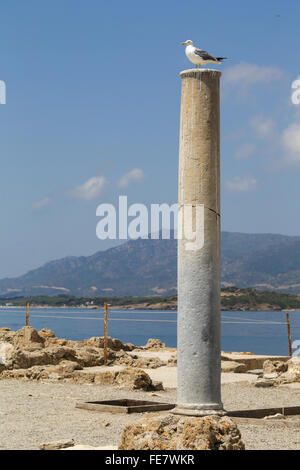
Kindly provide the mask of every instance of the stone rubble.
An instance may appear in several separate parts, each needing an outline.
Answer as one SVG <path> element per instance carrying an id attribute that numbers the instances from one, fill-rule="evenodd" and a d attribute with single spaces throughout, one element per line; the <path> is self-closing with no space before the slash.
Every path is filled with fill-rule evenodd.
<path id="1" fill-rule="evenodd" d="M 265 382 L 271 384 L 268 386 L 277 386 L 299 382 L 300 382 L 300 356 L 295 356 L 288 360 L 287 362 L 266 360 L 263 366 L 263 379 L 258 381 L 255 386 L 263 386 L 262 383 Z"/>
<path id="2" fill-rule="evenodd" d="M 164 389 L 161 381 L 153 381 L 145 371 L 135 368 L 128 368 L 118 371 L 92 372 L 85 372 L 78 370 L 78 364 L 70 361 L 63 361 L 66 363 L 55 366 L 36 366 L 26 369 L 20 369 L 6 370 L 2 371 L 0 379 L 16 379 L 26 381 L 32 380 L 56 382 L 59 381 L 70 382 L 80 384 L 111 385 L 116 385 L 122 388 L 130 390 L 159 391 Z"/>
<path id="3" fill-rule="evenodd" d="M 263 420 L 273 420 L 282 419 L 286 419 L 286 418 L 283 414 L 279 413 L 274 414 L 276 415 L 269 415 L 264 417 Z"/>
<path id="4" fill-rule="evenodd" d="M 163 390 L 162 382 L 152 382 L 151 377 L 140 368 L 156 368 L 167 364 L 158 358 L 142 358 L 129 353 L 135 348 L 131 343 L 124 344 L 119 339 L 107 338 L 108 356 L 108 365 L 123 365 L 128 367 L 121 371 L 113 371 L 94 373 L 80 371 L 85 368 L 104 365 L 104 339 L 100 337 L 95 337 L 82 341 L 73 341 L 57 338 L 51 330 L 45 328 L 37 332 L 33 327 L 24 327 L 16 332 L 14 332 L 8 328 L 0 328 L 0 379 L 14 378 L 24 380 L 48 380 L 55 381 L 59 380 L 72 381 L 76 383 L 115 384 L 125 388 L 148 390 Z"/>
<path id="5" fill-rule="evenodd" d="M 159 339 L 157 339 L 149 338 L 147 343 L 143 348 L 143 349 L 148 350 L 158 350 L 166 347 L 166 345 Z"/>
<path id="6" fill-rule="evenodd" d="M 245 364 L 233 361 L 229 361 L 225 360 L 227 361 L 221 361 L 221 371 L 224 372 L 244 373 L 247 371 L 247 368 Z"/>
<path id="7" fill-rule="evenodd" d="M 167 366 L 170 367 L 176 367 L 177 365 L 177 354 L 173 354 L 169 359 L 167 362 Z"/>
<path id="8" fill-rule="evenodd" d="M 266 374 L 279 373 L 286 372 L 288 369 L 288 364 L 287 362 L 279 361 L 266 360 L 263 365 L 263 371 L 264 375 Z"/>
<path id="9" fill-rule="evenodd" d="M 211 416 L 201 417 L 189 417 L 169 414 L 152 417 L 147 417 L 137 422 L 129 424 L 123 429 L 119 450 L 244 450 L 245 446 L 241 438 L 241 434 L 233 420 L 228 417 L 215 417 Z"/>
<path id="10" fill-rule="evenodd" d="M 72 439 L 70 440 L 65 440 L 52 442 L 46 443 L 41 444 L 39 447 L 40 450 L 48 450 L 46 451 L 53 450 L 57 450 L 69 448 L 74 446 L 75 445 L 75 441 Z"/>
<path id="11" fill-rule="evenodd" d="M 271 380 L 258 379 L 256 383 L 254 385 L 259 388 L 269 388 L 274 386 L 274 382 Z"/>

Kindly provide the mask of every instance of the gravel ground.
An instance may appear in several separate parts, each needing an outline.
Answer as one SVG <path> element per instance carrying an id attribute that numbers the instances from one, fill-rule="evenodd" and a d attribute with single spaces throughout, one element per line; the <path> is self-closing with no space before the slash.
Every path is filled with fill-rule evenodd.
<path id="1" fill-rule="evenodd" d="M 222 384 L 222 398 L 225 409 L 230 410 L 244 409 L 267 408 L 285 406 L 296 406 L 300 405 L 300 389 L 292 390 L 287 387 L 257 388 L 254 385 L 240 382 L 242 383 Z"/>
<path id="2" fill-rule="evenodd" d="M 46 442 L 73 438 L 76 444 L 83 444 L 95 446 L 117 445 L 120 441 L 120 434 L 125 424 L 139 420 L 143 414 L 124 415 L 120 414 L 98 413 L 75 408 L 75 402 L 80 401 L 92 401 L 119 398 L 149 399 L 155 401 L 176 402 L 176 390 L 152 393 L 122 390 L 115 387 L 109 387 L 63 383 L 55 383 L 25 382 L 14 380 L 0 380 L 0 449 L 37 449 L 39 445 Z M 300 419 L 290 418 L 285 420 L 269 421 L 262 421 L 258 424 L 238 424 L 247 449 L 295 449 L 300 450 Z M 300 405 L 300 390 L 293 390 L 282 387 L 274 389 L 259 389 L 250 384 L 243 383 L 223 384 L 222 389 L 224 406 L 227 410 L 277 406 Z"/>
<path id="3" fill-rule="evenodd" d="M 247 450 L 300 450 L 300 418 L 296 417 L 299 419 L 288 418 L 284 420 L 271 421 L 265 422 L 261 425 L 238 424 L 244 442 Z"/>

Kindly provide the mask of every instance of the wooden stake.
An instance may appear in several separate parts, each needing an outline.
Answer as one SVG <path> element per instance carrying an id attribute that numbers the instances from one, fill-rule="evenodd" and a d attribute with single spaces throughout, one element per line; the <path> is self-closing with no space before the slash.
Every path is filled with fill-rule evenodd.
<path id="1" fill-rule="evenodd" d="M 289 313 L 286 314 L 287 324 L 288 339 L 289 345 L 289 354 L 291 358 L 292 356 L 292 347 L 291 340 L 290 323 L 290 318 Z"/>
<path id="2" fill-rule="evenodd" d="M 30 303 L 28 302 L 26 302 L 26 326 L 29 326 L 29 307 Z"/>
<path id="3" fill-rule="evenodd" d="M 104 364 L 108 363 L 107 362 L 107 315 L 108 317 L 107 312 L 108 308 L 107 307 L 107 302 L 104 302 Z"/>

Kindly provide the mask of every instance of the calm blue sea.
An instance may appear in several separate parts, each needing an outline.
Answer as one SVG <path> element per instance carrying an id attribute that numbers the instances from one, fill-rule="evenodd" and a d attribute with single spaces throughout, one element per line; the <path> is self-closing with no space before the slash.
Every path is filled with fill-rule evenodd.
<path id="1" fill-rule="evenodd" d="M 222 312 L 222 349 L 226 351 L 247 351 L 259 354 L 288 355 L 288 345 L 286 321 L 286 314 L 282 312 Z M 176 332 L 177 316 L 176 312 L 156 311 L 147 311 L 109 310 L 108 335 L 120 339 L 124 342 L 131 342 L 137 345 L 144 345 L 149 338 L 160 338 L 167 346 L 176 347 Z M 39 330 L 44 327 L 49 328 L 55 332 L 55 336 L 75 340 L 80 340 L 95 336 L 103 336 L 103 311 L 73 308 L 47 309 L 31 308 L 30 313 L 30 325 Z M 0 327 L 7 327 L 16 330 L 24 326 L 25 318 L 25 309 L 13 308 L 0 309 Z M 290 312 L 291 323 L 292 341 L 300 340 L 300 312 Z"/>

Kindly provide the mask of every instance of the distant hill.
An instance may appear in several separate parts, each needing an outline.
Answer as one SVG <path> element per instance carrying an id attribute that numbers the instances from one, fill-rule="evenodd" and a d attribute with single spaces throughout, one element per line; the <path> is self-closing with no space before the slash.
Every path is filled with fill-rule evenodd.
<path id="1" fill-rule="evenodd" d="M 43 295 L 71 294 L 79 296 L 114 295 L 120 296 L 131 295 L 153 295 L 161 293 L 166 294 L 176 293 L 176 256 L 177 244 L 175 240 L 145 240 L 140 239 L 129 241 L 119 246 L 104 251 L 100 251 L 91 256 L 85 257 L 68 257 L 47 263 L 43 266 L 17 278 L 0 280 L 0 295 Z"/>
<path id="2" fill-rule="evenodd" d="M 177 240 L 141 240 L 129 241 L 117 247 L 98 252 L 89 257 L 68 257 L 50 262 L 19 277 L 0 280 L 0 296 L 33 295 L 50 295 L 67 294 L 79 296 L 131 296 L 172 295 L 176 293 Z M 269 234 L 249 234 L 222 232 L 221 243 L 222 266 L 221 273 L 223 286 L 253 287 L 264 290 L 271 290 L 300 293 L 300 237 Z"/>
<path id="3" fill-rule="evenodd" d="M 300 293 L 300 237 L 291 237 L 282 235 L 266 234 L 245 234 L 222 232 L 222 267 L 221 272 L 223 285 L 232 284 L 241 287 L 254 287 L 260 289 L 264 289 L 282 291 L 293 293 Z"/>

